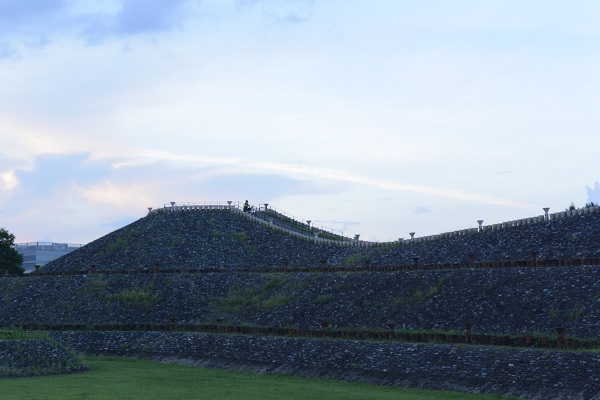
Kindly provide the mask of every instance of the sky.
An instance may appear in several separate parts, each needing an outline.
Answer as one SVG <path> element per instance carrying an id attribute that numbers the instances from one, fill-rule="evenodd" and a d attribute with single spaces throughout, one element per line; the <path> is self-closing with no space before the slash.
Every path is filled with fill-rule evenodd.
<path id="1" fill-rule="evenodd" d="M 0 0 L 0 226 L 14 234 L 16 243 L 47 241 L 85 244 L 146 215 L 149 208 L 171 203 L 249 202 L 254 205 L 267 203 L 281 212 L 351 237 L 383 242 L 446 232 L 502 222 L 543 214 L 543 206 L 554 212 L 600 200 L 600 136 L 600 3 L 593 1 L 563 1 L 259 0 Z"/>

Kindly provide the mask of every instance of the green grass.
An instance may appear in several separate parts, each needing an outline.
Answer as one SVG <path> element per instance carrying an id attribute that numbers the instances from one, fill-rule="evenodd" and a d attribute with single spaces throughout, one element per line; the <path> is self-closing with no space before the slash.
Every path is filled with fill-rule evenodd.
<path id="1" fill-rule="evenodd" d="M 328 303 L 334 300 L 334 296 L 331 294 L 322 294 L 324 295 L 320 295 L 315 298 L 315 303 L 319 305 L 323 305 Z"/>
<path id="2" fill-rule="evenodd" d="M 49 340 L 50 336 L 46 332 L 38 331 L 25 331 L 19 328 L 5 328 L 0 330 L 0 340 L 32 340 L 34 339 Z"/>
<path id="3" fill-rule="evenodd" d="M 264 310 L 279 308 L 283 307 L 291 301 L 292 297 L 290 296 L 276 296 L 267 299 L 262 303 L 261 308 Z"/>
<path id="4" fill-rule="evenodd" d="M 568 316 L 570 321 L 575 321 L 579 319 L 584 313 L 584 309 L 583 308 L 580 308 L 576 309 L 569 311 Z"/>
<path id="5" fill-rule="evenodd" d="M 438 400 L 476 400 L 507 399 L 494 395 L 478 395 L 450 392 L 414 390 L 316 379 L 307 379 L 284 375 L 259 375 L 248 373 L 206 369 L 125 358 L 91 357 L 85 359 L 90 371 L 77 374 L 58 376 L 11 379 L 0 379 L 0 399 L 5 400 L 16 399 L 20 400 L 35 399 L 46 400 L 59 399 L 63 400 L 80 399 L 92 400 L 99 399 L 157 400 L 182 399 L 242 399 L 246 400 L 293 399 L 363 400 L 367 399 Z"/>
<path id="6" fill-rule="evenodd" d="M 131 289 L 125 289 L 118 293 L 110 294 L 105 297 L 105 301 L 109 303 L 113 302 L 117 302 L 124 305 L 132 305 L 144 307 L 151 307 L 161 300 L 160 296 L 153 294 L 154 289 L 154 285 L 146 285 L 146 286 L 130 288 Z"/>
<path id="7" fill-rule="evenodd" d="M 409 295 L 405 295 L 391 299 L 392 303 L 396 305 L 401 305 L 408 304 L 417 305 L 421 304 L 437 295 L 442 287 L 446 285 L 449 279 L 448 276 L 445 276 L 440 278 L 438 282 L 433 286 L 430 287 L 426 290 L 417 291 Z"/>
<path id="8" fill-rule="evenodd" d="M 287 294 L 283 295 L 277 295 L 271 292 L 279 290 L 288 281 L 288 277 L 280 275 L 272 278 L 263 283 L 260 287 L 251 287 L 233 286 L 230 288 L 226 297 L 219 298 L 215 298 L 210 302 L 210 306 L 222 313 L 233 314 L 239 313 L 246 309 L 258 306 L 262 309 L 270 309 L 284 307 L 293 297 Z"/>
<path id="9" fill-rule="evenodd" d="M 363 254 L 359 253 L 355 253 L 348 256 L 342 261 L 342 265 L 346 267 L 352 267 L 363 266 L 364 264 L 364 260 L 368 257 Z"/>
<path id="10" fill-rule="evenodd" d="M 245 243 L 250 239 L 250 236 L 244 231 L 238 231 L 231 234 L 231 237 L 236 240 L 240 243 L 244 244 Z"/>

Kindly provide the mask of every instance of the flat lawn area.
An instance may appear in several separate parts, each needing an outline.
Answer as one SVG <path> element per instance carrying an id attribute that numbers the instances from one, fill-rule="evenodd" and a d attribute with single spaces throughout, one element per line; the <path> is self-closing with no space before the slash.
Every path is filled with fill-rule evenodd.
<path id="1" fill-rule="evenodd" d="M 501 396 L 468 395 L 463 393 L 426 391 L 315 379 L 307 379 L 289 376 L 262 375 L 191 367 L 127 358 L 101 357 L 90 357 L 85 359 L 90 371 L 83 373 L 59 376 L 10 379 L 0 379 L 0 400 L 20 399 L 59 400 L 80 399 L 92 400 L 97 399 L 108 400 L 125 399 L 161 400 L 202 399 L 258 399 L 262 400 L 275 399 L 293 399 L 362 400 L 369 399 L 438 400 L 501 399 Z"/>

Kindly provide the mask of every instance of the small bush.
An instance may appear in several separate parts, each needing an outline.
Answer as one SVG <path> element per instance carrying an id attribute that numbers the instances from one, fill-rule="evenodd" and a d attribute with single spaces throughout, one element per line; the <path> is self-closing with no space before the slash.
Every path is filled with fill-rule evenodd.
<path id="1" fill-rule="evenodd" d="M 287 280 L 287 277 L 283 276 L 278 276 L 276 277 L 271 279 L 264 284 L 261 290 L 263 293 L 267 291 L 281 287 Z"/>
<path id="2" fill-rule="evenodd" d="M 315 303 L 319 305 L 323 305 L 328 303 L 332 301 L 334 298 L 334 296 L 330 294 L 327 294 L 323 295 L 316 296 Z"/>
<path id="3" fill-rule="evenodd" d="M 241 243 L 244 243 L 248 241 L 249 240 L 249 236 L 246 232 L 242 231 L 238 231 L 231 234 L 231 237 Z"/>
<path id="4" fill-rule="evenodd" d="M 152 285 L 145 286 L 122 290 L 123 291 L 113 294 L 107 295 L 105 299 L 108 303 L 117 302 L 126 305 L 150 307 L 156 304 L 161 300 L 160 296 L 153 293 L 154 286 Z"/>
<path id="5" fill-rule="evenodd" d="M 262 303 L 261 308 L 266 309 L 280 308 L 284 306 L 291 300 L 291 296 L 277 296 L 269 298 Z"/>
<path id="6" fill-rule="evenodd" d="M 549 316 L 553 319 L 558 319 L 560 317 L 560 313 L 559 310 L 555 309 L 551 309 L 550 311 L 549 309 Z"/>
<path id="7" fill-rule="evenodd" d="M 342 261 L 342 265 L 346 267 L 351 267 L 362 266 L 364 263 L 364 261 L 367 257 L 363 254 L 359 253 L 355 253 L 355 254 L 350 255 L 347 257 Z"/>
<path id="8" fill-rule="evenodd" d="M 584 312 L 583 308 L 578 308 L 580 309 L 571 310 L 568 314 L 569 320 L 574 321 L 578 320 L 583 314 Z"/>

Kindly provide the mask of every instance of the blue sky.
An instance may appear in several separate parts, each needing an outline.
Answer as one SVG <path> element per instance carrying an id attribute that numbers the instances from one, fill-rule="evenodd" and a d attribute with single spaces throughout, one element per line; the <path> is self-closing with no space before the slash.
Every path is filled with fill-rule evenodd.
<path id="1" fill-rule="evenodd" d="M 600 200 L 598 147 L 600 87 L 600 4 L 593 1 L 470 1 L 168 0 L 39 0 L 0 2 L 0 225 L 15 234 L 17 242 L 49 240 L 84 244 L 145 215 L 148 207 L 158 207 L 168 202 L 249 201 L 253 204 L 267 203 L 305 220 L 369 240 L 384 241 L 438 233 L 477 226 L 478 218 L 490 224 L 542 214 L 543 206 L 555 211 Z"/>

